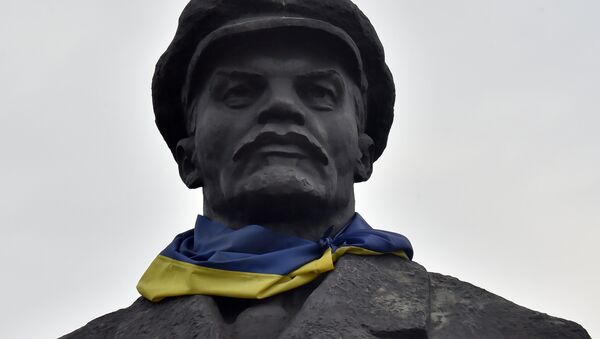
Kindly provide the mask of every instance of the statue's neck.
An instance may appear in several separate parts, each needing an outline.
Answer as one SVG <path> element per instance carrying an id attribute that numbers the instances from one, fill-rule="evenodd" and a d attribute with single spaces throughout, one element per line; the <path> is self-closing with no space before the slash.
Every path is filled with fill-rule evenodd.
<path id="1" fill-rule="evenodd" d="M 250 224 L 258 224 L 265 227 L 280 233 L 315 241 L 321 238 L 328 229 L 333 225 L 333 234 L 338 231 L 351 220 L 355 213 L 355 205 L 353 195 L 345 205 L 340 207 L 328 206 L 313 207 L 309 209 L 302 210 L 294 206 L 273 206 L 270 210 L 286 208 L 294 211 L 285 215 L 277 214 L 270 214 L 266 211 L 254 211 L 247 213 L 220 213 L 209 204 L 205 198 L 204 203 L 204 215 L 212 220 L 236 229 L 243 227 Z"/>

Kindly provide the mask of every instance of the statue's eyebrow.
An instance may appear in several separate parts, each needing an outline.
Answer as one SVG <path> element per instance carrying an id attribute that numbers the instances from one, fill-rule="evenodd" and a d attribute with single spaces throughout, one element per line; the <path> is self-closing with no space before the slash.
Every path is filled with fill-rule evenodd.
<path id="1" fill-rule="evenodd" d="M 296 77 L 301 81 L 325 81 L 333 86 L 333 88 L 338 94 L 344 91 L 346 85 L 345 84 L 344 78 L 341 73 L 336 70 L 332 69 L 321 69 L 307 72 L 299 75 Z"/>
<path id="2" fill-rule="evenodd" d="M 319 70 L 316 70 L 307 72 L 300 75 L 298 76 L 300 77 L 313 78 L 337 78 L 338 80 L 342 80 L 343 78 L 341 74 L 337 71 L 333 69 L 323 69 Z"/>
<path id="3" fill-rule="evenodd" d="M 209 88 L 210 92 L 221 91 L 225 89 L 226 87 L 235 83 L 245 83 L 260 84 L 264 82 L 264 77 L 261 73 L 249 72 L 244 70 L 232 69 L 218 69 L 211 78 L 209 84 Z"/>

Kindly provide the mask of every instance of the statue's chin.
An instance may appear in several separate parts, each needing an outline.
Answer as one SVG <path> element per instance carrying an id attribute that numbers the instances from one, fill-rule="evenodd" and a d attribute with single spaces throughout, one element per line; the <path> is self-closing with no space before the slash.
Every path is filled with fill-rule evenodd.
<path id="1" fill-rule="evenodd" d="M 305 194 L 311 196 L 323 196 L 327 193 L 326 183 L 320 182 L 319 178 L 307 174 L 300 170 L 287 167 L 269 167 L 269 168 L 253 173 L 249 176 L 240 182 L 236 193 L 250 193 L 260 195 L 291 195 Z"/>
<path id="2" fill-rule="evenodd" d="M 295 219 L 312 214 L 321 207 L 326 206 L 330 203 L 331 195 L 335 190 L 333 182 L 323 182 L 320 177 L 314 177 L 298 169 L 286 167 L 270 167 L 255 172 L 232 185 L 228 194 L 224 196 L 227 208 L 234 213 L 241 213 L 257 222 L 265 220 L 278 220 Z"/>

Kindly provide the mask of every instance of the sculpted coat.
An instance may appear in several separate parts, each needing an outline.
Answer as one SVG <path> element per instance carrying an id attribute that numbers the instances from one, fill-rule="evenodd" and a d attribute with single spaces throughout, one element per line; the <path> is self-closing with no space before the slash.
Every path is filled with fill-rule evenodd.
<path id="1" fill-rule="evenodd" d="M 155 304 L 140 298 L 132 306 L 101 317 L 63 338 L 290 338 L 460 338 L 464 339 L 499 338 L 545 339 L 556 338 L 589 338 L 587 332 L 578 324 L 524 308 L 498 296 L 452 277 L 428 272 L 421 265 L 391 256 L 372 257 L 348 255 L 341 258 L 333 271 L 304 291 L 308 296 L 296 314 L 289 314 L 282 319 L 277 317 L 277 327 L 270 323 L 269 312 L 241 313 L 238 318 L 242 326 L 236 321 L 229 323 L 224 320 L 213 297 L 207 296 L 191 296 L 171 298 Z M 264 328 L 272 329 L 266 334 Z"/>

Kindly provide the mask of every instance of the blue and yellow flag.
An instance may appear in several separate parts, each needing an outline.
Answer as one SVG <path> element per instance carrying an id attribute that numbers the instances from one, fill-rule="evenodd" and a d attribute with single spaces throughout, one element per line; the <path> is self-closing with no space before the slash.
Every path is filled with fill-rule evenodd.
<path id="1" fill-rule="evenodd" d="M 240 298 L 263 299 L 295 288 L 311 282 L 321 274 L 333 270 L 337 259 L 347 253 L 361 255 L 393 254 L 408 260 L 412 259 L 413 251 L 409 240 L 403 235 L 371 228 L 359 214 L 355 214 L 351 221 L 334 236 L 327 234 L 317 242 L 278 233 L 258 225 L 249 225 L 236 230 L 215 222 L 203 216 L 198 216 L 194 229 L 178 235 L 170 245 L 158 255 L 139 281 L 137 288 L 141 295 L 151 301 L 159 301 L 166 297 L 199 294 Z"/>

